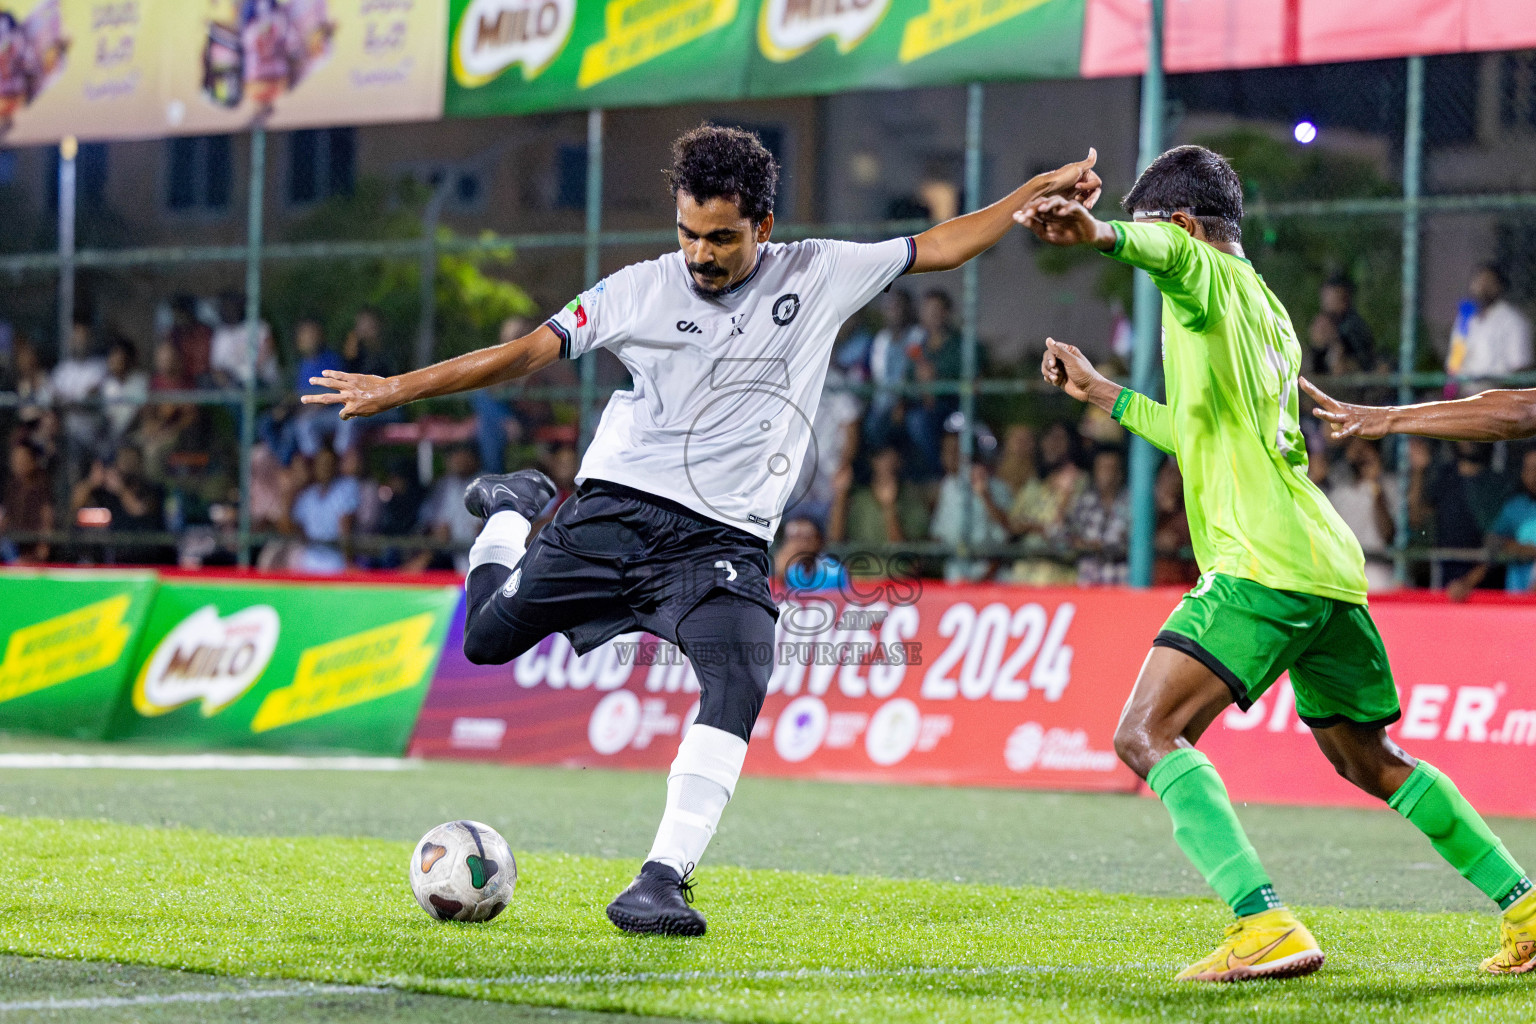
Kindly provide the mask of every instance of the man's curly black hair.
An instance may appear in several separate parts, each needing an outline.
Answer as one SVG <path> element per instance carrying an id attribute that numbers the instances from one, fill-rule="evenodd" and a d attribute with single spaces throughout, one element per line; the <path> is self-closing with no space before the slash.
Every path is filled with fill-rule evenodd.
<path id="1" fill-rule="evenodd" d="M 740 129 L 703 124 L 679 137 L 673 144 L 673 166 L 664 174 L 674 199 L 679 192 L 686 193 L 700 204 L 719 197 L 729 200 L 754 224 L 760 223 L 773 212 L 779 173 L 777 162 L 755 134 Z"/>
<path id="2" fill-rule="evenodd" d="M 1240 242 L 1243 213 L 1243 191 L 1239 177 L 1225 158 L 1207 148 L 1195 145 L 1185 145 L 1166 151 L 1149 165 L 1122 201 L 1123 209 L 1132 214 L 1139 210 L 1191 211 L 1204 227 L 1207 235 L 1214 242 Z"/>

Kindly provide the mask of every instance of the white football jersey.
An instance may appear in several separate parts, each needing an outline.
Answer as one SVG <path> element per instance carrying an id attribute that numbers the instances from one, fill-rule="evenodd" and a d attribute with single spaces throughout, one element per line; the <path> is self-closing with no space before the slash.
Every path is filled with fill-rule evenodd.
<path id="1" fill-rule="evenodd" d="M 916 245 L 910 237 L 871 244 L 821 240 L 760 244 L 756 270 L 728 292 L 708 299 L 695 292 L 681 251 L 621 269 L 583 293 L 547 323 L 562 338 L 562 357 L 574 358 L 601 346 L 613 352 L 632 374 L 634 389 L 612 394 L 576 478 L 614 482 L 663 497 L 771 542 L 785 508 L 801 497 L 794 491 L 812 440 L 812 425 L 835 339 L 843 322 L 912 267 Z"/>

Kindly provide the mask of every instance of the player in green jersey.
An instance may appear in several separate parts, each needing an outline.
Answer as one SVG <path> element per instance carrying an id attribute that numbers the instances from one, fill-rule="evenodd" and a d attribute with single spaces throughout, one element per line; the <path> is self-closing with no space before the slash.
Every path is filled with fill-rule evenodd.
<path id="1" fill-rule="evenodd" d="M 1201 147 L 1185 146 L 1166 152 L 1147 168 L 1123 202 L 1133 221 L 1102 223 L 1080 204 L 1061 199 L 1039 200 L 1014 216 L 1049 244 L 1090 246 L 1149 273 L 1163 295 L 1163 353 L 1168 401 L 1164 405 L 1105 379 L 1076 348 L 1049 340 L 1041 370 L 1048 381 L 1080 400 L 1096 405 L 1179 461 L 1200 577 L 1156 637 L 1117 727 L 1115 750 L 1167 806 L 1179 846 L 1238 917 L 1215 952 L 1180 973 L 1180 979 L 1221 980 L 1304 975 L 1320 967 L 1324 956 L 1309 932 L 1279 900 L 1212 764 L 1194 745 L 1220 712 L 1235 701 L 1243 710 L 1289 670 L 1299 714 L 1338 773 L 1408 818 L 1448 862 L 1504 909 L 1501 951 L 1482 964 L 1491 973 L 1518 973 L 1536 968 L 1536 896 L 1525 873 L 1445 774 L 1403 752 L 1385 732 L 1401 715 L 1386 653 L 1367 610 L 1362 549 L 1326 498 L 1309 480 L 1297 395 L 1301 351 L 1288 313 L 1246 259 L 1241 246 L 1242 190 L 1237 175 L 1222 157 Z"/>

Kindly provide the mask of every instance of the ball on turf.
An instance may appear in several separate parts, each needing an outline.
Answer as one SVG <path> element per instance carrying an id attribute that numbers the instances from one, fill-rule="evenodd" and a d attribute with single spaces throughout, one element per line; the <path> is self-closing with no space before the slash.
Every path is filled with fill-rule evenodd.
<path id="1" fill-rule="evenodd" d="M 410 884 L 417 901 L 428 914 L 440 920 L 487 921 L 497 916 L 513 896 L 517 874 L 515 859 L 506 841 L 493 828 L 475 821 L 460 820 L 442 824 L 429 831 L 414 847 L 409 871 Z"/>

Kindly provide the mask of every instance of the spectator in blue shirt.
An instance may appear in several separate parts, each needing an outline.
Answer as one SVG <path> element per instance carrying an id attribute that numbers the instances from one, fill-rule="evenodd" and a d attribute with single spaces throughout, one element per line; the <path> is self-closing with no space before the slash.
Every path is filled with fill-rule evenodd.
<path id="1" fill-rule="evenodd" d="M 1526 592 L 1532 589 L 1533 562 L 1536 562 L 1536 448 L 1525 452 L 1521 465 L 1521 492 L 1507 501 L 1489 532 L 1494 551 L 1524 560 L 1508 564 L 1506 571 L 1506 590 L 1510 592 Z"/>
<path id="2" fill-rule="evenodd" d="M 784 523 L 782 540 L 775 560 L 777 573 L 792 592 L 804 592 L 842 588 L 847 583 L 847 576 L 843 566 L 833 557 L 822 553 L 824 541 L 821 526 L 809 517 L 794 517 Z"/>
<path id="3" fill-rule="evenodd" d="M 348 566 L 349 547 L 360 499 L 359 481 L 353 476 L 338 476 L 338 459 L 329 449 L 319 449 L 313 460 L 314 481 L 297 495 L 289 514 L 288 532 L 301 534 L 307 543 L 298 555 L 296 568 L 306 572 L 327 573 L 343 572 Z"/>

